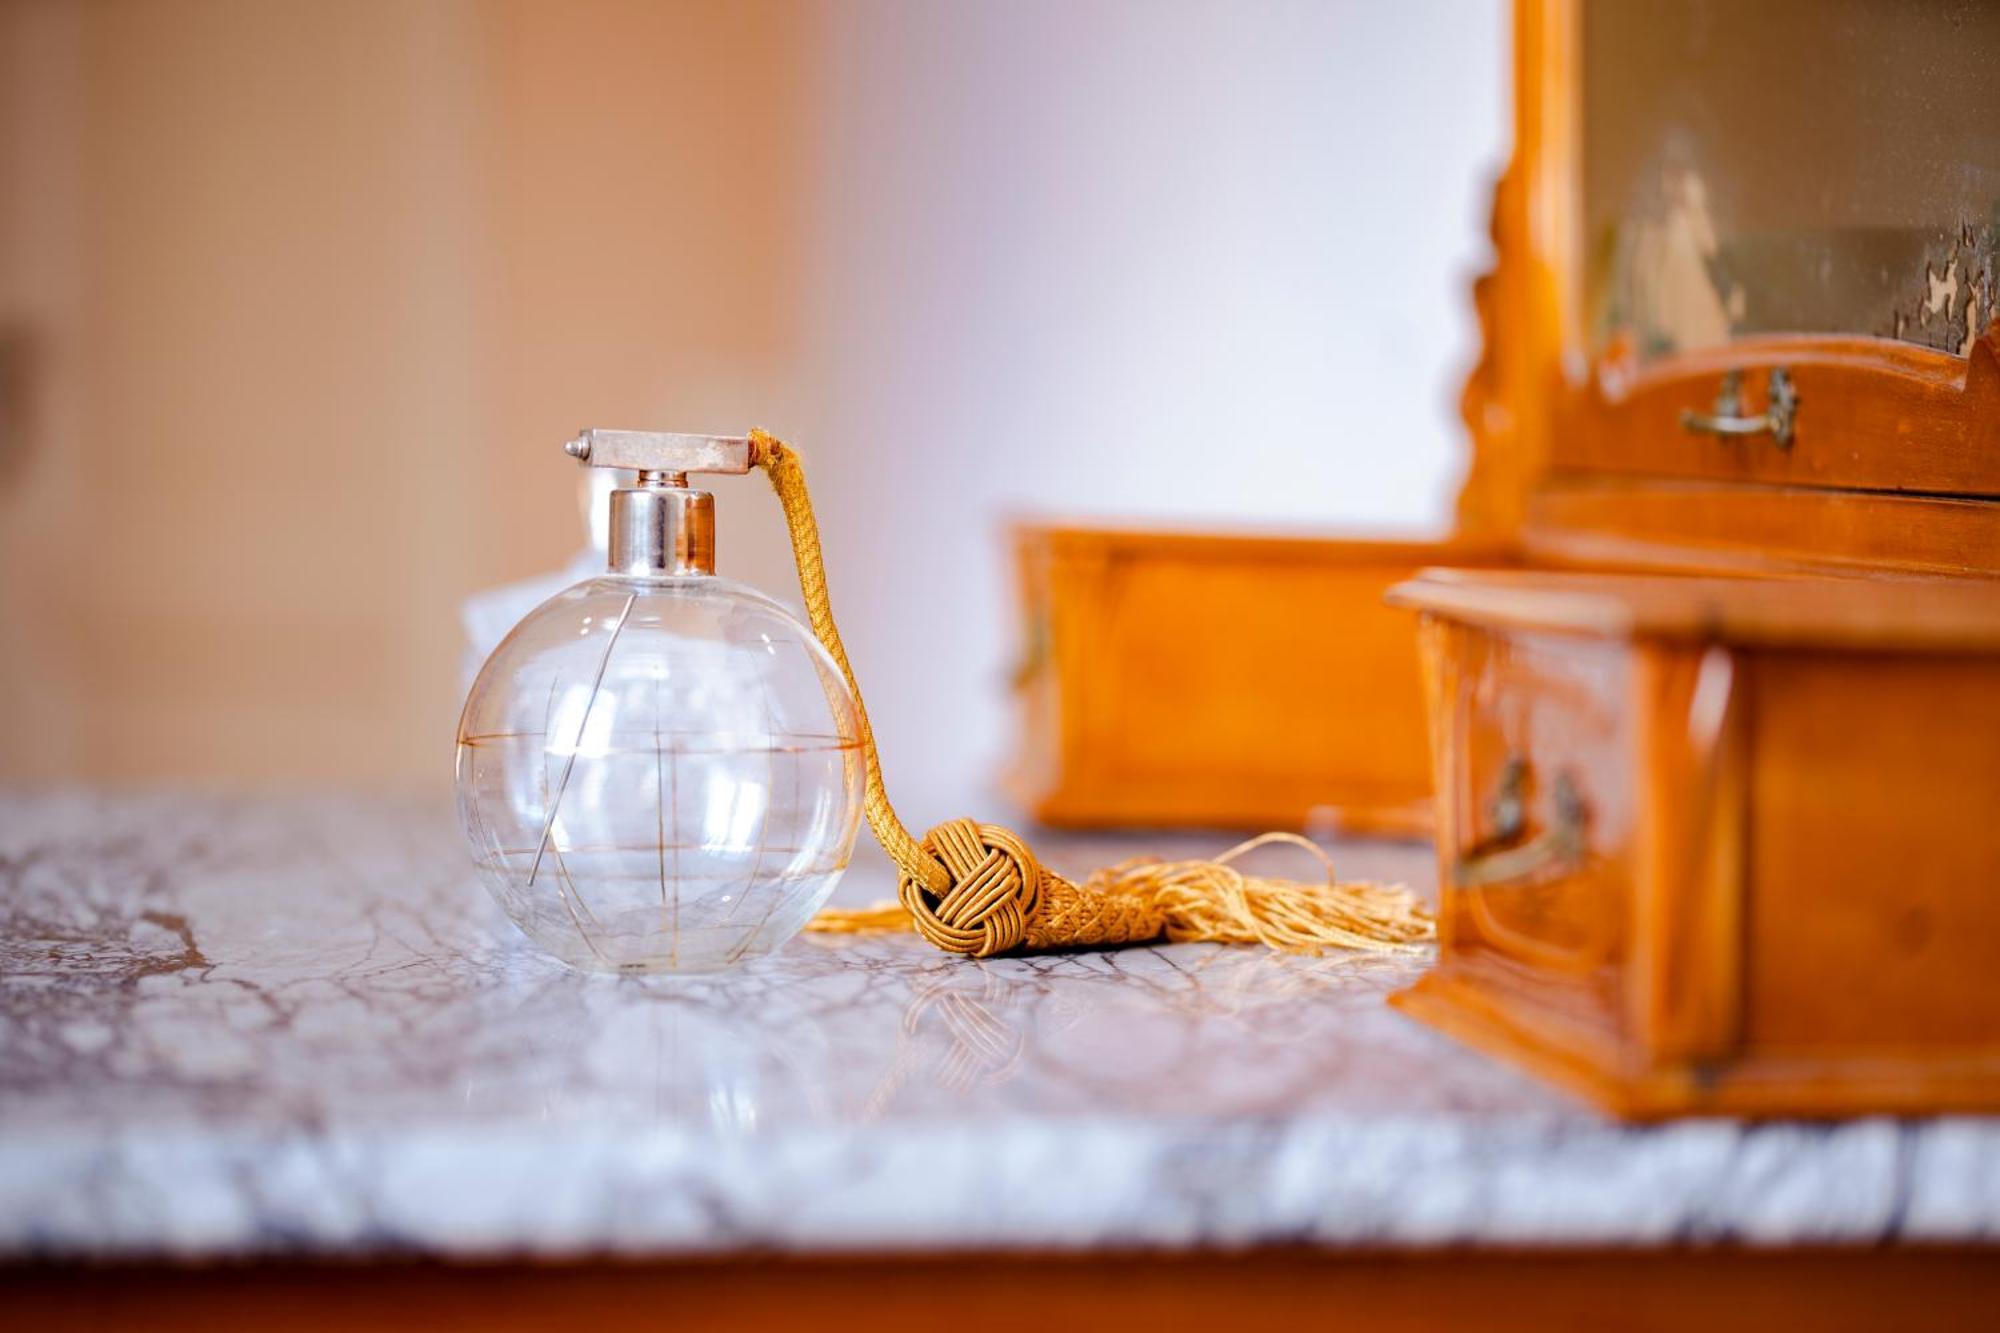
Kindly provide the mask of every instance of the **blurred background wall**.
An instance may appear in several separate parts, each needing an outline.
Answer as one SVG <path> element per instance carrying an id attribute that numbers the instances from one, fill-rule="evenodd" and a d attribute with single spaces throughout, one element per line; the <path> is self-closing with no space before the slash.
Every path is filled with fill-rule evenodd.
<path id="1" fill-rule="evenodd" d="M 573 475 L 556 446 L 586 423 L 736 432 L 761 423 L 806 448 L 848 642 L 875 711 L 891 782 L 914 823 L 980 808 L 1011 720 L 1003 685 L 1011 644 L 1005 520 L 1030 513 L 1237 528 L 1439 530 L 1461 461 L 1455 389 L 1474 352 L 1466 283 L 1483 261 L 1486 191 L 1505 149 L 1502 7 L 1473 0 L 1382 5 L 1362 0 L 838 0 L 710 4 L 537 0 L 0 0 L 0 777 L 443 789 L 460 689 L 458 600 L 482 587 L 559 567 L 580 544 Z M 781 523 L 760 484 L 720 483 L 722 572 L 789 594 Z"/>

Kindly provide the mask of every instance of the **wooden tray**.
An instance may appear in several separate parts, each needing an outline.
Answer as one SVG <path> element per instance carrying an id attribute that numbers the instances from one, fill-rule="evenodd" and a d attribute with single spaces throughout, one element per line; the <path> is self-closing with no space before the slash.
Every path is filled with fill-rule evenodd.
<path id="1" fill-rule="evenodd" d="M 1066 826 L 1200 825 L 1420 835 L 1430 827 L 1429 771 L 1412 614 L 1383 604 L 1382 592 L 1426 564 L 1491 562 L 1492 552 L 1468 543 L 1349 541 L 1023 525 L 1015 534 L 1026 652 L 1015 681 L 1023 715 L 1020 747 L 1007 779 L 1010 791 L 1038 820 Z"/>

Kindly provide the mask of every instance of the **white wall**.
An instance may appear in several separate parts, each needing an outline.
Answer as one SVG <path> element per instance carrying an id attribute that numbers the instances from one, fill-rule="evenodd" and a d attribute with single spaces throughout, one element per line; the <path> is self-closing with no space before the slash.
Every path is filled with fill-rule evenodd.
<path id="1" fill-rule="evenodd" d="M 845 0 L 825 11 L 819 174 L 798 202 L 814 218 L 800 416 L 771 426 L 796 431 L 816 466 L 837 602 L 882 741 L 891 789 L 914 824 L 993 808 L 990 782 L 1013 719 L 1003 689 L 1012 615 L 1002 536 L 1006 516 L 1037 513 L 1212 525 L 1434 532 L 1444 525 L 1463 450 L 1454 399 L 1474 352 L 1468 281 L 1484 262 L 1486 196 L 1505 149 L 1503 12 L 1500 3 L 1076 0 Z M 747 567 L 766 583 L 782 578 L 770 519 L 735 505 L 729 541 L 761 543 Z"/>

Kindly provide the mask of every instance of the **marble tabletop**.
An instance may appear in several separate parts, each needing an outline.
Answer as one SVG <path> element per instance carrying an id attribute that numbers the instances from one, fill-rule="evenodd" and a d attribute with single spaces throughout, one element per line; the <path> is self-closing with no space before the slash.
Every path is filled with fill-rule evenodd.
<path id="1" fill-rule="evenodd" d="M 1828 1126 L 1697 1121 L 1624 1128 L 1393 1013 L 1382 999 L 1426 965 L 1423 956 L 1282 957 L 1251 948 L 1193 945 L 983 962 L 945 958 L 913 938 L 801 939 L 743 972 L 680 981 L 580 976 L 531 950 L 478 888 L 447 810 L 351 796 L 267 800 L 78 792 L 0 796 L 0 1257 L 507 1256 L 1295 1244 L 1333 1245 L 1770 1243 L 2000 1240 L 2000 1120 L 1860 1121 Z M 1342 848 L 1349 874 L 1426 877 L 1423 848 Z M 885 862 L 858 859 L 840 898 L 864 902 L 888 888 Z"/>

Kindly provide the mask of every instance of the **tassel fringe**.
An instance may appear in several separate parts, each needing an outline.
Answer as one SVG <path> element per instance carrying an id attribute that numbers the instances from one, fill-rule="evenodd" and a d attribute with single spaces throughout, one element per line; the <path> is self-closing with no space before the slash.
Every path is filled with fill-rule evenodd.
<path id="1" fill-rule="evenodd" d="M 1089 899 L 1120 900 L 1140 917 L 1158 917 L 1157 939 L 1261 944 L 1279 951 L 1317 956 L 1330 949 L 1397 952 L 1420 949 L 1435 939 L 1435 921 L 1408 887 L 1338 880 L 1330 856 L 1316 844 L 1296 834 L 1273 832 L 1245 841 L 1212 859 L 1173 861 L 1139 857 L 1095 872 L 1067 894 L 1046 895 L 1029 928 L 1031 948 L 1102 943 L 1080 937 L 1074 917 L 1080 908 L 1102 908 Z M 914 916 L 898 901 L 884 901 L 866 908 L 824 910 L 807 925 L 808 931 L 830 934 L 863 934 L 914 931 Z M 1232 863 L 1256 849 L 1275 844 L 1294 846 L 1313 854 L 1326 872 L 1322 883 L 1247 874 Z"/>

